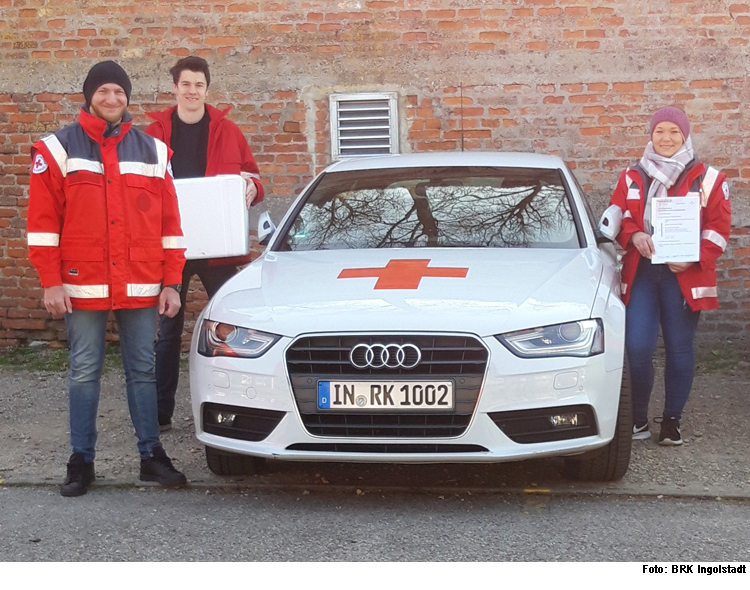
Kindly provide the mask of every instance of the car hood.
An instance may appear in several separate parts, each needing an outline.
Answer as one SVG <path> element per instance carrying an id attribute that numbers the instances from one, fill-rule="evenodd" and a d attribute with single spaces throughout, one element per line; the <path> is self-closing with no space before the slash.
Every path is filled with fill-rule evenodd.
<path id="1" fill-rule="evenodd" d="M 207 318 L 290 337 L 313 332 L 387 331 L 448 331 L 469 332 L 483 336 L 589 317 L 602 272 L 602 264 L 596 248 L 570 250 L 548 249 L 418 249 L 341 250 L 306 252 L 271 252 L 261 257 L 226 283 L 213 299 L 206 314 Z M 384 279 L 374 277 L 387 268 Z"/>

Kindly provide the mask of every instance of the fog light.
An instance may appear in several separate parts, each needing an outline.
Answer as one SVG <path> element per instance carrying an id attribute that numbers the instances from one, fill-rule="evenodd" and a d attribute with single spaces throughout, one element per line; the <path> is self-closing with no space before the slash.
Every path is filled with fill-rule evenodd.
<path id="1" fill-rule="evenodd" d="M 231 427 L 236 417 L 236 414 L 224 412 L 215 412 L 213 414 L 215 423 L 217 424 Z"/>
<path id="2" fill-rule="evenodd" d="M 556 428 L 561 427 L 571 427 L 579 425 L 579 414 L 575 413 L 571 414 L 566 414 L 552 415 L 549 419 L 552 426 Z"/>

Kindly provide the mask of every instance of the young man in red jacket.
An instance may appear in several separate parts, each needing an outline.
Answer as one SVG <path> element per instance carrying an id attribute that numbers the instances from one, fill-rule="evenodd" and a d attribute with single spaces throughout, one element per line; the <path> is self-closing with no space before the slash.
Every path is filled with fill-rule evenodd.
<path id="1" fill-rule="evenodd" d="M 85 103 L 76 122 L 33 144 L 27 230 L 30 259 L 39 272 L 46 309 L 56 317 L 65 317 L 71 365 L 69 395 L 70 435 L 73 451 L 60 492 L 64 496 L 82 496 L 95 479 L 94 464 L 97 416 L 107 320 L 112 309 L 118 324 L 128 403 L 141 457 L 140 479 L 174 487 L 186 484 L 185 476 L 175 469 L 161 446 L 157 412 L 153 340 L 157 313 L 173 317 L 181 307 L 175 284 L 181 279 L 185 256 L 177 201 L 169 171 L 169 150 L 165 144 L 133 128 L 128 108 L 132 85 L 125 71 L 112 60 L 93 65 L 83 85 Z"/>
<path id="2" fill-rule="evenodd" d="M 190 56 L 179 60 L 171 70 L 177 104 L 164 111 L 147 113 L 155 121 L 146 128 L 146 133 L 165 142 L 173 150 L 172 167 L 175 179 L 211 176 L 222 174 L 239 174 L 246 180 L 246 204 L 248 208 L 264 199 L 264 190 L 259 177 L 259 171 L 247 141 L 239 128 L 225 116 L 230 109 L 222 111 L 206 104 L 207 89 L 210 83 L 210 74 L 207 62 L 200 57 Z M 162 432 L 171 429 L 178 381 L 182 333 L 184 325 L 184 309 L 190 278 L 197 273 L 210 299 L 237 270 L 236 266 L 250 261 L 249 257 L 209 260 L 191 260 L 187 262 L 182 275 L 180 293 L 182 307 L 175 317 L 161 317 L 156 348 L 156 368 L 159 421 Z"/>

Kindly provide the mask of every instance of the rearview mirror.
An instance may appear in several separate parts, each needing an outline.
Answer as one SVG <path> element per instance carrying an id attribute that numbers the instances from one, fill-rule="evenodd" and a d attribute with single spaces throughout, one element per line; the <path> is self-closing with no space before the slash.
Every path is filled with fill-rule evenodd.
<path id="1" fill-rule="evenodd" d="M 276 227 L 271 218 L 269 212 L 264 212 L 259 215 L 258 222 L 258 228 L 257 232 L 259 245 L 266 246 L 276 230 Z"/>

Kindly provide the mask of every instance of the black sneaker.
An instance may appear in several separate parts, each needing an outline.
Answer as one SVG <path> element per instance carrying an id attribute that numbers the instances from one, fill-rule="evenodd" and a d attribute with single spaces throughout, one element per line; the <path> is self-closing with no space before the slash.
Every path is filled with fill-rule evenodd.
<path id="1" fill-rule="evenodd" d="M 656 423 L 661 423 L 661 428 L 659 436 L 658 444 L 664 446 L 676 446 L 684 444 L 681 436 L 679 419 L 676 418 L 663 416 L 663 417 L 654 419 Z"/>
<path id="2" fill-rule="evenodd" d="M 651 434 L 648 427 L 648 419 L 646 421 L 640 424 L 636 422 L 633 426 L 633 431 L 632 440 L 646 440 L 650 438 Z"/>
<path id="3" fill-rule="evenodd" d="M 175 469 L 170 459 L 161 446 L 154 449 L 151 458 L 141 460 L 140 479 L 142 481 L 156 482 L 166 487 L 173 488 L 183 486 L 187 483 L 186 477 L 182 473 Z"/>
<path id="4" fill-rule="evenodd" d="M 160 429 L 160 432 L 166 432 L 172 430 L 172 424 L 171 417 L 167 416 L 163 414 L 158 414 L 158 421 Z"/>
<path id="5" fill-rule="evenodd" d="M 84 462 L 84 457 L 82 453 L 73 453 L 71 456 L 67 465 L 67 474 L 63 484 L 60 486 L 60 494 L 65 497 L 74 497 L 86 494 L 88 488 L 95 480 L 94 462 Z"/>

